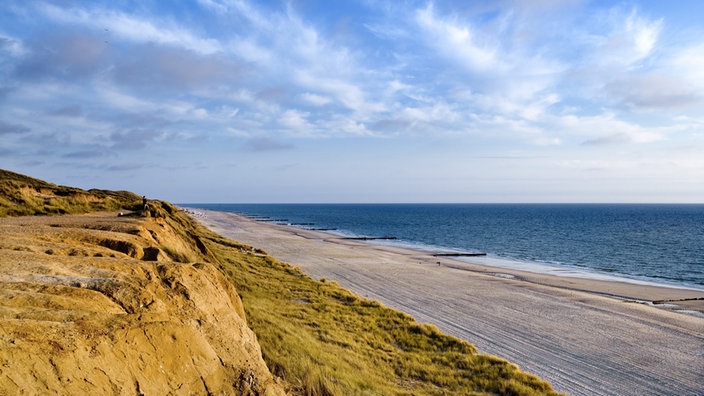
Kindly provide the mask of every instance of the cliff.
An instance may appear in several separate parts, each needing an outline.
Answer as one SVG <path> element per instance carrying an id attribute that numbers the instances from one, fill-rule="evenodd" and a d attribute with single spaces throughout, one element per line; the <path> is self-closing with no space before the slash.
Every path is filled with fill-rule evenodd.
<path id="1" fill-rule="evenodd" d="M 274 395 L 283 394 L 283 390 L 266 367 L 256 336 L 248 327 L 240 297 L 232 284 L 217 267 L 212 256 L 193 231 L 194 224 L 170 205 L 162 202 L 150 202 L 150 212 L 118 217 L 115 212 L 77 215 L 0 218 L 0 394 L 7 394 L 233 394 Z M 55 199 L 57 187 L 48 184 L 36 189 L 36 185 L 16 186 L 15 196 L 41 194 L 48 200 Z M 102 195 L 75 189 L 66 195 L 95 203 L 114 200 L 114 194 Z M 131 205 L 128 198 L 121 204 Z M 140 199 L 131 195 L 132 201 Z"/>

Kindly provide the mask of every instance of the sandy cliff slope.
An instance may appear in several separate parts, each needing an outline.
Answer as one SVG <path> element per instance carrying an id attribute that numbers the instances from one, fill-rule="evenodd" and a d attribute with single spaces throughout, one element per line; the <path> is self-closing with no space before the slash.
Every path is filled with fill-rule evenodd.
<path id="1" fill-rule="evenodd" d="M 0 393 L 61 394 L 283 394 L 282 389 L 267 369 L 254 333 L 247 326 L 240 298 L 232 285 L 212 263 L 207 250 L 194 235 L 189 235 L 163 218 L 119 217 L 114 213 L 49 217 L 17 217 L 0 219 Z"/>

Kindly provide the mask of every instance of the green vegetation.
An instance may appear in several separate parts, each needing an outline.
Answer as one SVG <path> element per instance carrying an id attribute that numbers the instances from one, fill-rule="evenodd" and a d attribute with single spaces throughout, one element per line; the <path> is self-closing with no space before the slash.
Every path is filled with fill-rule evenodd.
<path id="1" fill-rule="evenodd" d="M 272 372 L 283 380 L 288 392 L 295 395 L 443 395 L 452 394 L 551 395 L 556 394 L 548 383 L 521 371 L 514 365 L 493 356 L 478 353 L 471 344 L 442 333 L 434 326 L 417 323 L 412 317 L 355 295 L 333 282 L 313 280 L 298 269 L 268 256 L 260 250 L 229 240 L 210 231 L 170 204 L 151 200 L 148 210 L 142 213 L 170 229 L 172 247 L 167 254 L 184 262 L 205 261 L 216 263 L 235 285 L 243 301 L 249 325 L 257 336 L 266 362 Z M 128 192 L 89 191 L 57 186 L 6 171 L 0 171 L 0 216 L 33 214 L 78 213 L 94 210 L 111 210 L 119 207 L 142 206 L 139 197 Z"/>
<path id="2" fill-rule="evenodd" d="M 94 211 L 137 210 L 141 208 L 141 198 L 135 194 L 124 191 L 112 191 L 91 189 L 87 191 L 72 187 L 58 186 L 50 183 L 12 172 L 0 169 L 0 217 L 30 215 L 45 215 L 85 213 Z"/>
<path id="3" fill-rule="evenodd" d="M 355 295 L 333 282 L 313 280 L 296 268 L 210 233 L 201 231 L 209 248 L 220 261 L 222 269 L 234 282 L 243 300 L 249 325 L 257 335 L 266 361 L 273 373 L 283 378 L 289 385 L 290 393 L 302 395 L 406 395 L 487 394 L 521 395 L 556 394 L 548 384 L 534 376 L 522 372 L 514 365 L 493 356 L 478 353 L 471 344 L 441 333 L 435 326 L 416 323 L 412 317 Z"/>

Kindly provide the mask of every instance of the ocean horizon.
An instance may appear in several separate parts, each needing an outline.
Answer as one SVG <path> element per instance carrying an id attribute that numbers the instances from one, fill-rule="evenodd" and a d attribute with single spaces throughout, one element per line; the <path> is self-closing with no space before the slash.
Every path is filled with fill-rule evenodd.
<path id="1" fill-rule="evenodd" d="M 231 212 L 266 221 L 302 228 L 315 229 L 341 236 L 368 238 L 370 243 L 387 244 L 434 252 L 483 253 L 487 256 L 458 258 L 469 262 L 549 274 L 699 289 L 704 290 L 704 204 L 540 204 L 536 203 L 524 204 L 306 204 L 208 204 L 188 203 L 184 207 Z"/>

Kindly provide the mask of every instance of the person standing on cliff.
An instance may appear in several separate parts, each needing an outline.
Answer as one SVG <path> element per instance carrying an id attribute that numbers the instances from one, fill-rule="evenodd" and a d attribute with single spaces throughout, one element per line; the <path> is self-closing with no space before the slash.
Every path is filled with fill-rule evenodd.
<path id="1" fill-rule="evenodd" d="M 144 197 L 143 195 L 142 199 L 143 205 L 143 211 L 146 211 L 147 207 L 147 201 L 148 201 L 145 195 Z"/>

